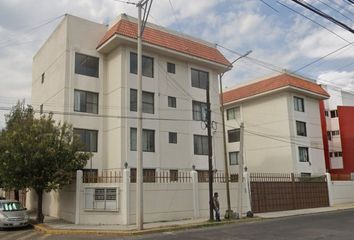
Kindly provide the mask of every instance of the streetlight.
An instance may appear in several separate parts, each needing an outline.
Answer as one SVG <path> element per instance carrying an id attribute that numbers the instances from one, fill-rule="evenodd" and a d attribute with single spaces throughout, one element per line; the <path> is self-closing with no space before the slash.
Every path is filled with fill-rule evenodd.
<path id="1" fill-rule="evenodd" d="M 227 202 L 227 208 L 226 212 L 225 217 L 226 218 L 230 219 L 232 215 L 231 205 L 230 198 L 229 174 L 229 173 L 227 157 L 226 136 L 225 122 L 224 109 L 223 91 L 222 80 L 223 75 L 224 77 L 225 72 L 219 74 L 219 76 L 220 92 L 222 120 L 223 132 L 224 152 L 224 160 L 225 170 L 226 182 Z M 231 69 L 234 63 L 239 60 L 247 56 L 251 53 L 252 53 L 252 50 L 248 50 L 245 54 L 240 56 L 230 63 L 229 69 Z"/>

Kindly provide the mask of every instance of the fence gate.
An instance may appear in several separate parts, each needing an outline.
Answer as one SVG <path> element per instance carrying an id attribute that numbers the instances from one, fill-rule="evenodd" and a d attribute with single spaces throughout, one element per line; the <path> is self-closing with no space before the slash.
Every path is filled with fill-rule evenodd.
<path id="1" fill-rule="evenodd" d="M 325 207 L 329 206 L 329 200 L 326 176 L 311 177 L 307 176 L 302 176 L 294 174 L 279 174 L 257 173 L 250 173 L 251 199 L 252 211 L 256 213 L 291 210 L 308 208 Z"/>

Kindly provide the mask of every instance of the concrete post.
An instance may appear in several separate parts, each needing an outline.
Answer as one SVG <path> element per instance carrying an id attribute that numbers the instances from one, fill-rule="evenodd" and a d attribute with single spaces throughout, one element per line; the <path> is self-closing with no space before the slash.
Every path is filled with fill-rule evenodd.
<path id="1" fill-rule="evenodd" d="M 328 190 L 329 204 L 329 206 L 333 206 L 333 193 L 332 184 L 331 177 L 330 173 L 326 173 L 326 177 Z"/>
<path id="2" fill-rule="evenodd" d="M 195 219 L 199 217 L 199 196 L 198 179 L 198 175 L 197 171 L 193 170 L 190 173 L 192 178 L 193 192 L 193 201 L 194 217 Z"/>
<path id="3" fill-rule="evenodd" d="M 251 192 L 250 181 L 249 174 L 248 172 L 244 172 L 243 176 L 244 178 L 244 191 L 243 191 L 245 195 L 244 197 L 245 201 L 245 211 L 243 212 L 251 211 Z"/>
<path id="4" fill-rule="evenodd" d="M 121 200 L 122 198 L 121 210 L 123 222 L 123 225 L 129 225 L 129 211 L 130 207 L 129 202 L 130 188 L 130 169 L 125 169 L 123 170 L 122 189 L 122 195 Z"/>
<path id="5" fill-rule="evenodd" d="M 76 175 L 76 194 L 75 211 L 75 224 L 80 224 L 80 213 L 81 205 L 80 207 L 81 199 L 81 194 L 83 178 L 83 171 L 81 170 L 77 170 Z"/>

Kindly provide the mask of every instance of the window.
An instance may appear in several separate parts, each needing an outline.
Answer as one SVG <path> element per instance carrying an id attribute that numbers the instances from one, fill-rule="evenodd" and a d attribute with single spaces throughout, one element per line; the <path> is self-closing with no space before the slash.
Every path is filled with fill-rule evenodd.
<path id="1" fill-rule="evenodd" d="M 143 169 L 143 182 L 155 182 L 156 180 L 156 173 L 155 169 Z M 136 168 L 131 168 L 130 171 L 130 182 L 132 183 L 136 183 Z"/>
<path id="2" fill-rule="evenodd" d="M 208 155 L 208 138 L 207 136 L 199 135 L 194 135 L 194 154 L 197 155 Z"/>
<path id="3" fill-rule="evenodd" d="M 329 141 L 333 139 L 332 138 L 331 131 L 327 131 L 327 137 Z"/>
<path id="4" fill-rule="evenodd" d="M 205 121 L 207 116 L 207 104 L 202 102 L 194 101 L 192 103 L 193 116 L 193 120 L 200 121 Z"/>
<path id="5" fill-rule="evenodd" d="M 174 63 L 171 63 L 167 62 L 167 72 L 175 74 L 176 68 Z"/>
<path id="6" fill-rule="evenodd" d="M 329 152 L 329 156 L 332 157 L 333 157 L 333 152 Z"/>
<path id="7" fill-rule="evenodd" d="M 82 54 L 78 53 L 75 53 L 75 73 L 78 74 L 94 77 L 98 78 L 99 74 L 99 58 Z"/>
<path id="8" fill-rule="evenodd" d="M 236 165 L 240 164 L 238 163 L 239 159 L 238 161 L 239 157 L 239 152 L 237 151 L 235 152 L 229 152 L 229 164 L 232 165 Z"/>
<path id="9" fill-rule="evenodd" d="M 207 87 L 207 84 L 209 80 L 209 73 L 207 72 L 195 69 L 191 69 L 191 71 L 192 87 L 194 87 L 204 89 L 208 88 Z"/>
<path id="10" fill-rule="evenodd" d="M 337 110 L 331 110 L 330 113 L 331 118 L 335 118 L 338 117 L 338 113 Z"/>
<path id="11" fill-rule="evenodd" d="M 146 77 L 150 77 L 153 78 L 154 76 L 154 60 L 152 57 L 142 56 L 142 75 Z M 132 52 L 130 54 L 130 73 L 137 74 L 137 54 Z"/>
<path id="12" fill-rule="evenodd" d="M 98 138 L 98 131 L 96 130 L 78 129 L 74 129 L 74 134 L 78 136 L 80 140 L 83 145 L 80 151 L 89 152 L 97 152 Z"/>
<path id="13" fill-rule="evenodd" d="M 40 114 L 43 114 L 43 104 L 41 104 L 40 107 Z"/>
<path id="14" fill-rule="evenodd" d="M 342 152 L 334 152 L 334 157 L 342 157 Z"/>
<path id="15" fill-rule="evenodd" d="M 311 173 L 300 172 L 302 173 L 301 174 L 300 173 L 301 177 L 307 178 L 305 177 L 311 177 Z"/>
<path id="16" fill-rule="evenodd" d="M 88 187 L 90 188 L 85 188 L 84 193 L 85 209 L 90 210 L 105 210 L 112 211 L 112 210 L 116 211 L 118 210 L 117 193 L 117 189 L 115 188 L 96 188 Z"/>
<path id="17" fill-rule="evenodd" d="M 325 111 L 325 116 L 328 117 L 329 115 L 329 113 L 326 109 Z"/>
<path id="18" fill-rule="evenodd" d="M 175 108 L 176 108 L 176 97 L 174 97 L 168 96 L 168 107 Z"/>
<path id="19" fill-rule="evenodd" d="M 336 131 L 332 131 L 331 130 L 332 136 L 339 136 L 340 135 L 340 131 L 338 130 L 334 130 Z"/>
<path id="20" fill-rule="evenodd" d="M 300 147 L 298 148 L 299 150 L 299 161 L 302 162 L 309 162 L 309 156 L 308 147 Z"/>
<path id="21" fill-rule="evenodd" d="M 171 170 L 169 171 L 170 173 L 170 180 L 171 182 L 175 182 L 178 181 L 178 170 Z"/>
<path id="22" fill-rule="evenodd" d="M 297 135 L 300 136 L 307 136 L 306 128 L 306 124 L 305 122 L 297 121 L 296 122 Z"/>
<path id="23" fill-rule="evenodd" d="M 145 152 L 155 152 L 155 130 L 143 129 L 142 140 L 142 150 Z M 136 151 L 137 145 L 137 129 L 135 128 L 131 128 L 130 131 L 130 147 L 131 151 Z"/>
<path id="24" fill-rule="evenodd" d="M 74 111 L 78 112 L 82 112 L 98 114 L 98 93 L 89 92 L 85 91 L 78 90 L 74 90 Z"/>
<path id="25" fill-rule="evenodd" d="M 154 93 L 142 91 L 142 111 L 143 113 L 147 113 L 154 114 Z M 130 111 L 132 111 L 136 112 L 137 110 L 137 90 L 135 89 L 130 89 Z"/>
<path id="26" fill-rule="evenodd" d="M 240 140 L 240 129 L 231 129 L 233 130 L 228 130 L 228 142 L 230 143 L 235 142 L 239 142 Z"/>
<path id="27" fill-rule="evenodd" d="M 177 144 L 177 133 L 175 132 L 169 132 L 169 143 Z"/>
<path id="28" fill-rule="evenodd" d="M 236 119 L 240 119 L 240 107 L 233 107 L 235 108 L 227 109 L 227 120 Z"/>
<path id="29" fill-rule="evenodd" d="M 299 97 L 294 97 L 294 107 L 295 111 L 303 112 L 305 111 L 304 106 L 304 99 Z"/>
<path id="30" fill-rule="evenodd" d="M 45 79 L 45 73 L 42 73 L 41 78 L 41 84 L 43 84 Z"/>

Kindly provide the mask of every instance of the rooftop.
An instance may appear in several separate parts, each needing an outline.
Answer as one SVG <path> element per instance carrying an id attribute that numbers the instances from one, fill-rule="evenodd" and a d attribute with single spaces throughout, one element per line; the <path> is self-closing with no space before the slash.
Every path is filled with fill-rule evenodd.
<path id="1" fill-rule="evenodd" d="M 311 81 L 305 79 L 299 76 L 294 75 L 286 73 L 278 75 L 255 82 L 238 87 L 232 89 L 224 92 L 223 99 L 225 104 L 233 102 L 237 102 L 256 97 L 276 91 L 286 89 L 290 89 L 299 91 L 310 94 L 315 97 L 320 99 L 324 99 L 329 98 L 329 94 L 319 85 Z"/>
<path id="2" fill-rule="evenodd" d="M 143 36 L 143 42 L 159 47 L 185 54 L 226 66 L 230 66 L 230 63 L 216 47 L 216 46 L 201 40 L 171 31 L 156 25 L 151 24 L 147 24 Z M 110 27 L 99 43 L 97 49 L 101 48 L 106 43 L 110 41 L 113 37 L 117 35 L 129 38 L 135 40 L 137 37 L 137 26 L 136 19 L 123 14 L 114 25 Z"/>

